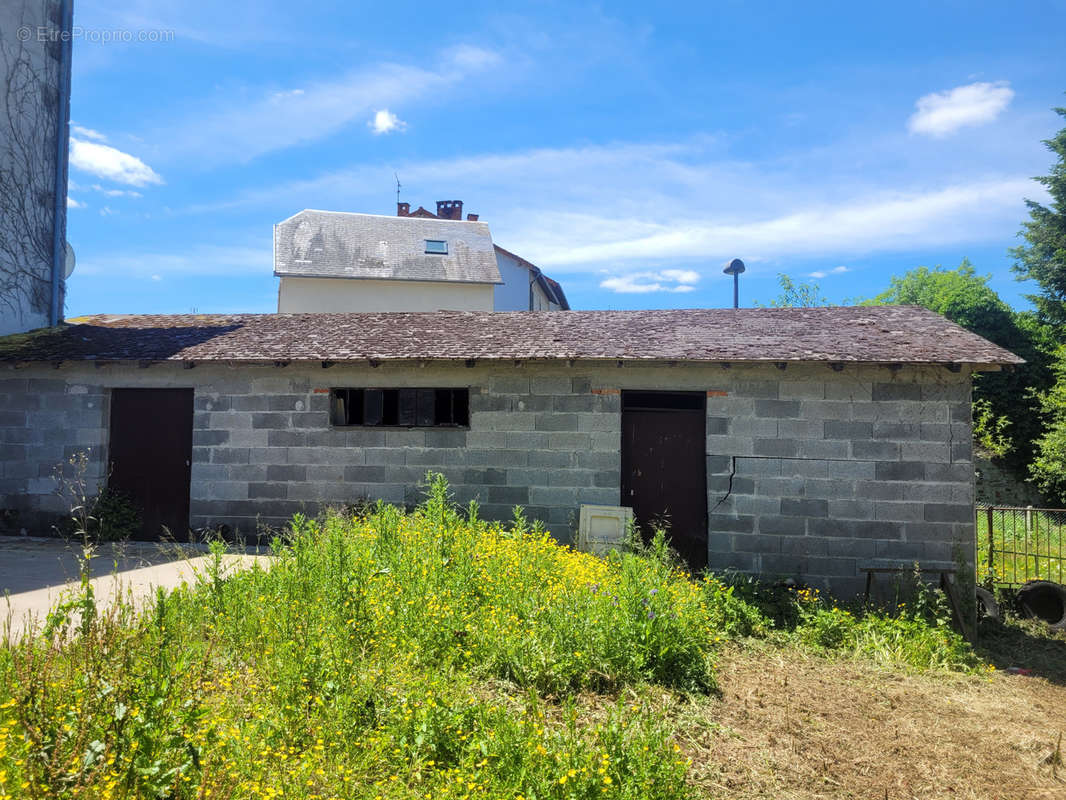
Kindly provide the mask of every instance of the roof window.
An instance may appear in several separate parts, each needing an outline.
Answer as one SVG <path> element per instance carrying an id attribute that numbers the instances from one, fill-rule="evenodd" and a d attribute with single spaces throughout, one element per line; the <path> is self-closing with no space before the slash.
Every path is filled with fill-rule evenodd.
<path id="1" fill-rule="evenodd" d="M 425 253 L 430 254 L 448 254 L 448 249 L 447 242 L 443 240 L 427 240 L 425 242 Z"/>

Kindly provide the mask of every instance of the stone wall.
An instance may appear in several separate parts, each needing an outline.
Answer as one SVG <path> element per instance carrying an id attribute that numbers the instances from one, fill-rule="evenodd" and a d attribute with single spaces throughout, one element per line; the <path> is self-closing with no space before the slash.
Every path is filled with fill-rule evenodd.
<path id="1" fill-rule="evenodd" d="M 420 499 L 418 483 L 428 469 L 444 472 L 459 503 L 477 499 L 486 518 L 508 518 L 517 503 L 564 541 L 572 540 L 580 504 L 617 505 L 620 498 L 620 391 L 626 389 L 706 390 L 710 566 L 793 576 L 846 593 L 859 588 L 857 566 L 863 558 L 950 559 L 957 545 L 973 558 L 973 472 L 970 445 L 969 375 L 932 367 L 898 369 L 850 366 L 835 372 L 825 365 L 767 366 L 574 364 L 443 366 L 198 366 L 188 371 L 176 366 L 93 365 L 9 370 L 0 380 L 3 466 L 0 508 L 14 509 L 28 525 L 62 510 L 51 495 L 53 464 L 82 448 L 92 452 L 93 479 L 103 478 L 110 387 L 195 387 L 191 513 L 194 528 L 225 524 L 250 534 L 259 525 L 278 525 L 297 510 L 314 514 L 324 505 L 374 499 L 410 504 Z M 332 428 L 327 414 L 330 387 L 470 387 L 470 429 L 416 429 Z"/>

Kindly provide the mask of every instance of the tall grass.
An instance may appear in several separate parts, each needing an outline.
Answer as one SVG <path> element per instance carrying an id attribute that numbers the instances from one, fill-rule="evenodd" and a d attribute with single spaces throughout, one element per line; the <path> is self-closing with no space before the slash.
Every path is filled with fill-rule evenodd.
<path id="1" fill-rule="evenodd" d="M 462 514 L 448 502 L 446 484 L 437 478 L 424 504 L 411 514 L 380 504 L 358 518 L 332 513 L 317 521 L 299 517 L 273 543 L 274 564 L 223 578 L 220 545 L 197 583 L 157 597 L 143 613 L 124 603 L 100 613 L 90 604 L 65 604 L 49 621 L 44 634 L 0 647 L 0 798 L 306 798 L 503 797 L 544 798 L 675 798 L 688 796 L 687 763 L 672 740 L 672 723 L 649 699 L 653 685 L 688 694 L 713 692 L 715 649 L 726 639 L 770 633 L 776 622 L 734 586 L 712 577 L 694 581 L 676 566 L 661 536 L 649 548 L 599 559 L 559 545 L 518 513 L 509 527 L 483 522 L 474 504 Z M 818 630 L 820 609 L 806 602 L 796 637 L 811 647 L 858 647 L 853 631 L 834 644 Z M 940 628 L 914 618 L 904 626 L 885 616 L 880 647 L 906 650 L 912 634 Z M 949 653 L 937 665 L 958 668 L 966 662 Z M 70 609 L 84 612 L 76 625 Z"/>

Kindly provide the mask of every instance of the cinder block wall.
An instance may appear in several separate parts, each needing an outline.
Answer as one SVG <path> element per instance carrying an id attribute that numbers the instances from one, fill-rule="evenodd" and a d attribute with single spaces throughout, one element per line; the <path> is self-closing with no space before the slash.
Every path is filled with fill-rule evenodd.
<path id="1" fill-rule="evenodd" d="M 195 389 L 191 514 L 194 528 L 223 524 L 250 533 L 259 525 L 279 525 L 293 513 L 366 498 L 411 504 L 420 498 L 418 483 L 428 469 L 447 475 L 458 503 L 477 498 L 485 517 L 507 519 L 518 503 L 562 540 L 570 540 L 580 503 L 618 505 L 620 492 L 620 389 L 706 390 L 709 531 L 711 567 L 795 576 L 844 594 L 859 589 L 858 562 L 869 557 L 951 560 L 958 546 L 969 561 L 973 556 L 973 472 L 970 448 L 970 375 L 936 367 L 895 369 L 850 365 L 838 372 L 826 366 L 613 365 L 604 364 L 435 366 L 233 367 L 200 365 L 190 371 L 171 366 L 87 365 L 9 370 L 0 380 L 3 466 L 0 505 L 40 532 L 47 516 L 62 512 L 51 477 L 55 464 L 80 449 L 92 453 L 92 480 L 103 479 L 108 431 L 110 387 L 191 387 Z M 470 387 L 470 429 L 334 429 L 328 419 L 329 388 L 342 387 Z"/>

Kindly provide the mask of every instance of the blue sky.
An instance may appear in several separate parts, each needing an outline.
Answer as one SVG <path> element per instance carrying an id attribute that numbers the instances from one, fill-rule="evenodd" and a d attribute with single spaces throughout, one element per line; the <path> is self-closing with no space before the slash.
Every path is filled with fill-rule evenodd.
<path id="1" fill-rule="evenodd" d="M 304 208 L 394 214 L 396 172 L 403 185 L 402 200 L 433 209 L 437 199 L 458 199 L 490 225 L 496 242 L 534 262 L 563 283 L 574 308 L 713 307 L 731 303 L 731 285 L 720 269 L 734 256 L 745 260 L 741 304 L 772 300 L 778 272 L 817 282 L 832 303 L 876 294 L 892 277 L 918 265 L 955 265 L 967 256 L 1009 303 L 1020 304 L 1028 288 L 1012 279 L 1008 252 L 1026 215 L 1023 198 L 1047 198 L 1032 176 L 1046 174 L 1053 160 L 1042 143 L 1063 124 L 1050 108 L 1066 104 L 1066 6 L 1061 3 L 763 4 L 393 3 L 303 3 L 76 0 L 69 238 L 79 263 L 68 285 L 67 314 L 270 311 L 276 308 L 271 225 Z"/>

